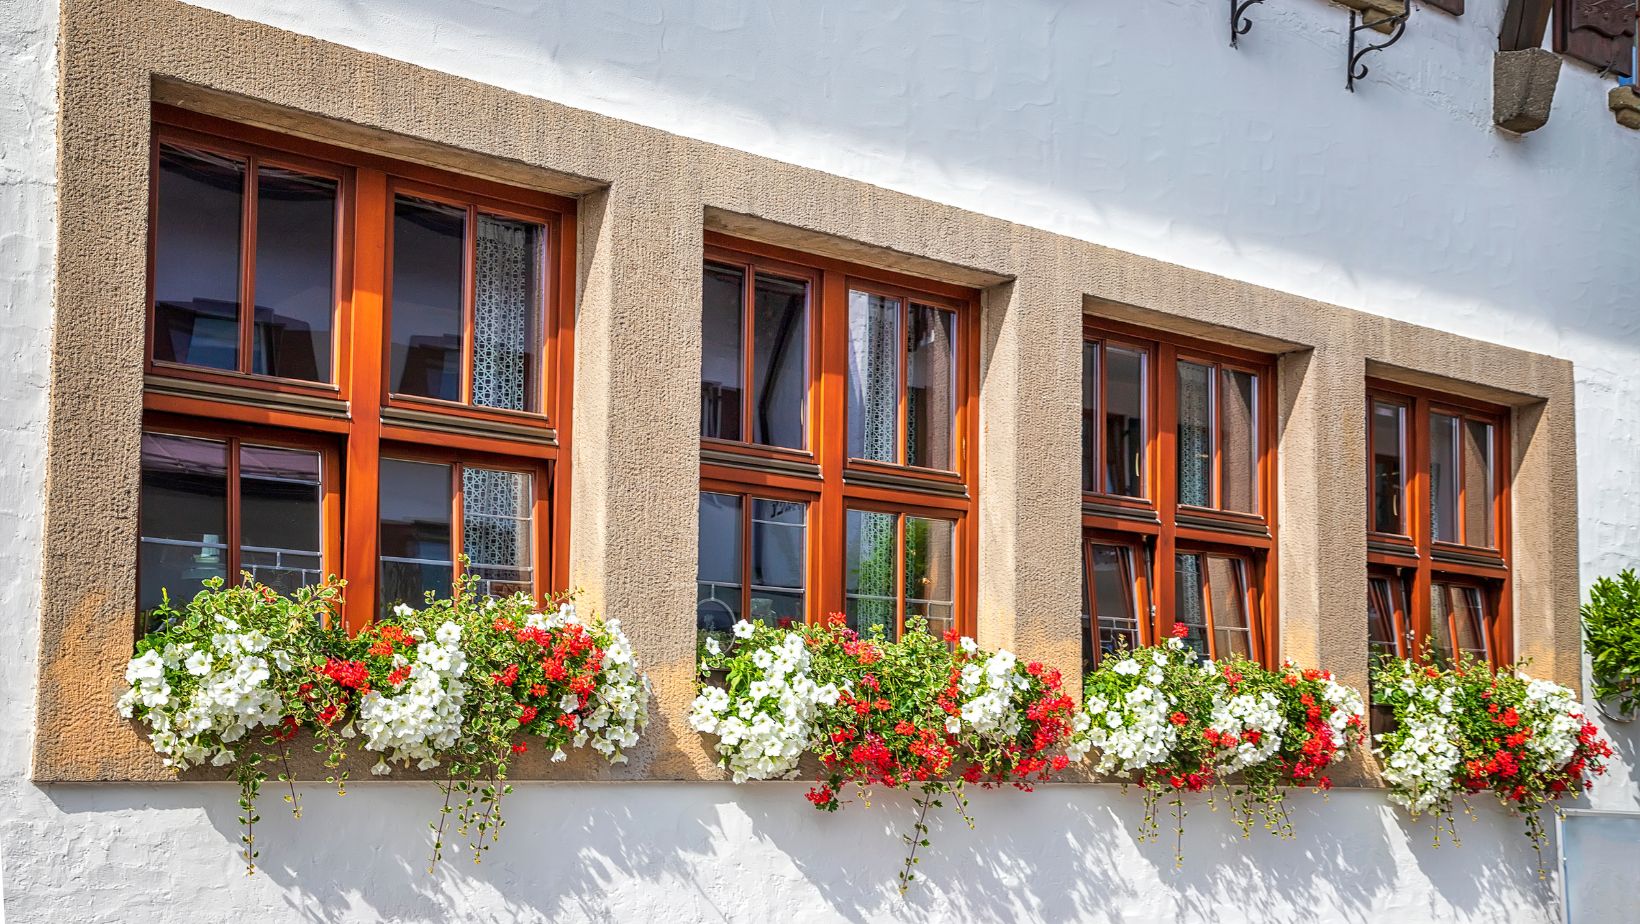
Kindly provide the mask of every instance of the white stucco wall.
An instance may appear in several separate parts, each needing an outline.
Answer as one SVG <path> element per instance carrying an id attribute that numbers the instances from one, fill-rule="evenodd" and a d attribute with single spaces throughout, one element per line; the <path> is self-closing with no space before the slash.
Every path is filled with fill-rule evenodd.
<path id="1" fill-rule="evenodd" d="M 1503 0 L 1471 0 L 1462 19 L 1423 8 L 1353 96 L 1343 90 L 1345 10 L 1317 0 L 1279 0 L 1252 8 L 1253 32 L 1232 52 L 1221 0 L 837 0 L 825 3 L 374 0 L 294 4 L 278 0 L 209 0 L 204 6 L 495 84 L 1252 282 L 1573 360 L 1577 365 L 1583 582 L 1640 561 L 1640 313 L 1633 308 L 1629 254 L 1640 235 L 1640 135 L 1617 127 L 1605 107 L 1606 84 L 1580 65 L 1565 65 L 1550 125 L 1523 139 L 1490 128 L 1490 61 Z M 0 554 L 0 871 L 0 921 L 422 920 L 1174 920 L 1531 921 L 1555 915 L 1517 830 L 1488 806 L 1463 827 L 1464 847 L 1431 850 L 1425 828 L 1389 811 L 1378 793 L 1335 793 L 1328 805 L 1299 797 L 1298 840 L 1236 842 L 1225 818 L 1194 806 L 1185 870 L 1173 872 L 1171 845 L 1135 846 L 1139 800 L 1108 787 L 1069 787 L 976 797 L 977 834 L 945 827 L 924 867 L 933 880 L 902 906 L 892 894 L 903 802 L 822 817 L 789 785 L 520 785 L 502 844 L 485 864 L 425 872 L 423 821 L 435 809 L 431 787 L 358 784 L 342 802 L 316 788 L 298 828 L 265 803 L 264 875 L 239 874 L 233 790 L 220 786 L 34 786 L 26 780 L 32 711 L 51 285 L 55 3 L 13 0 L 0 6 Z M 1640 809 L 1632 736 L 1618 738 L 1627 760 L 1595 794 L 1596 806 Z"/>

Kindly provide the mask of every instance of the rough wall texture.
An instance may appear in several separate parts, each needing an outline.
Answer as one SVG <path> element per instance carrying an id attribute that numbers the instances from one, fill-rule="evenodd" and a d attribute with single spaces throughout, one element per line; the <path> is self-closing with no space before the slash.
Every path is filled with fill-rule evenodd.
<path id="1" fill-rule="evenodd" d="M 138 162 L 151 70 L 342 120 L 400 130 L 410 157 L 463 148 L 506 159 L 476 167 L 583 194 L 582 353 L 577 370 L 575 577 L 611 610 L 645 614 L 640 646 L 661 685 L 660 725 L 642 775 L 690 778 L 703 770 L 699 743 L 676 720 L 686 683 L 694 470 L 692 412 L 652 429 L 683 396 L 698 347 L 694 261 L 704 209 L 760 217 L 884 264 L 932 257 L 924 273 L 987 286 L 986 480 L 983 634 L 1062 661 L 1074 484 L 1065 465 L 1030 479 L 1016 466 L 1059 456 L 1074 421 L 1074 395 L 1050 372 L 1073 358 L 1074 296 L 1098 296 L 1294 350 L 1284 361 L 1283 507 L 1317 511 L 1305 528 L 1283 522 L 1283 646 L 1360 676 L 1359 500 L 1326 500 L 1328 467 L 1361 456 L 1358 407 L 1361 370 L 1452 376 L 1539 400 L 1523 404 L 1516 529 L 1537 529 L 1532 578 L 1521 574 L 1522 645 L 1558 676 L 1574 677 L 1578 530 L 1567 498 L 1582 491 L 1583 580 L 1636 560 L 1636 323 L 1625 294 L 1637 151 L 1600 104 L 1598 81 L 1568 67 L 1550 129 L 1509 141 L 1489 129 L 1490 4 L 1476 3 L 1461 21 L 1425 15 L 1352 99 L 1325 81 L 1339 69 L 1341 11 L 1308 1 L 1266 11 L 1238 54 L 1223 49 L 1221 8 L 1193 0 L 1126 5 L 870 3 L 777 10 L 743 7 L 385 3 L 295 7 L 259 0 L 216 0 L 225 11 L 476 80 L 477 84 L 162 3 L 68 3 L 64 185 L 80 198 L 54 206 L 52 11 L 34 3 L 7 8 L 4 128 L 0 281 L 7 285 L 0 548 L 7 556 L 0 695 L 8 730 L 34 727 L 35 614 L 45 612 L 47 671 L 41 775 L 147 777 L 155 769 L 104 708 L 128 590 L 134 433 L 131 250 L 140 240 Z M 1043 798 L 982 797 L 980 835 L 949 831 L 929 863 L 941 884 L 902 907 L 885 890 L 901 807 L 816 819 L 789 787 L 533 785 L 521 790 L 502 851 L 478 871 L 422 876 L 417 804 L 431 808 L 429 786 L 362 786 L 297 829 L 270 818 L 266 878 L 236 875 L 232 791 L 220 786 L 38 785 L 26 781 L 26 736 L 4 738 L 3 907 L 12 919 L 209 920 L 256 914 L 291 919 L 1015 919 L 1019 918 L 1485 920 L 1551 917 L 1517 837 L 1487 811 L 1460 851 L 1428 851 L 1423 830 L 1389 813 L 1377 793 L 1350 793 L 1302 810 L 1299 841 L 1240 843 L 1198 806 L 1188 854 L 1213 861 L 1173 874 L 1170 849 L 1132 846 L 1137 801 L 1102 787 L 1056 787 Z M 80 477 L 52 480 L 53 568 L 41 600 L 40 547 L 54 213 L 65 243 L 58 329 L 97 345 L 56 368 L 99 388 L 95 407 L 59 391 L 53 428 L 75 448 L 52 459 Z M 1598 797 L 1606 805 L 1634 806 L 1631 761 Z M 1574 434 L 1571 367 L 1518 349 L 1576 360 L 1579 469 L 1565 463 Z M 722 148 L 540 101 L 554 99 L 726 146 Z M 1358 465 L 1334 471 L 1341 496 L 1360 498 Z M 661 448 L 659 464 L 634 465 L 633 437 Z M 100 437 L 76 412 L 123 415 Z M 86 470 L 104 473 L 101 496 L 84 497 Z M 1355 305 L 1396 321 L 1378 321 L 1322 303 Z"/>

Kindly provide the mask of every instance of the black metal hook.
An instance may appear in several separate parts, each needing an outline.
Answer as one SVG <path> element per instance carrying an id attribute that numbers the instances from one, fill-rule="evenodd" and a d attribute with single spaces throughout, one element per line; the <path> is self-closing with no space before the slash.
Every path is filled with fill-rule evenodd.
<path id="1" fill-rule="evenodd" d="M 1412 0 L 1404 0 L 1405 6 L 1403 12 L 1369 22 L 1355 9 L 1351 8 L 1348 41 L 1348 64 L 1346 88 L 1353 93 L 1355 81 L 1365 79 L 1370 69 L 1360 60 L 1369 53 L 1386 49 L 1400 40 L 1404 34 L 1413 6 Z M 1394 31 L 1386 41 L 1357 49 L 1357 34 L 1362 31 L 1386 25 L 1394 25 Z"/>
<path id="2" fill-rule="evenodd" d="M 1251 6 L 1264 2 L 1264 0 L 1230 0 L 1230 44 L 1232 48 L 1238 47 L 1239 36 L 1247 34 L 1252 27 L 1252 22 L 1243 16 Z"/>

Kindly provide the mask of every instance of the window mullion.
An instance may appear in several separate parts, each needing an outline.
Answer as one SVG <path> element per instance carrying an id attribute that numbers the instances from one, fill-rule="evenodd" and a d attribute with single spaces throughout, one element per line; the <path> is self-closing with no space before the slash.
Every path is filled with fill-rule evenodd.
<path id="1" fill-rule="evenodd" d="M 390 208 L 386 176 L 379 170 L 361 168 L 356 175 L 354 211 L 355 234 L 350 316 L 352 327 L 348 337 L 348 396 L 352 410 L 346 446 L 342 576 L 348 584 L 343 620 L 351 631 L 356 631 L 372 619 L 376 605 L 378 557 L 381 406 L 383 393 L 383 316 L 387 261 L 386 220 Z"/>
<path id="2" fill-rule="evenodd" d="M 1177 390 L 1178 379 L 1176 350 L 1168 343 L 1157 343 L 1154 377 L 1157 407 L 1155 431 L 1146 437 L 1155 463 L 1156 510 L 1160 521 L 1155 550 L 1155 583 L 1154 592 L 1157 612 L 1153 621 L 1153 638 L 1166 638 L 1173 628 L 1176 605 L 1176 515 L 1178 502 L 1177 429 Z"/>
<path id="3" fill-rule="evenodd" d="M 227 553 L 225 557 L 227 587 L 235 586 L 240 582 L 242 513 L 240 466 L 241 441 L 237 438 L 230 438 L 226 441 L 227 457 L 226 488 L 225 494 L 227 535 L 223 537 L 227 546 Z"/>
<path id="4" fill-rule="evenodd" d="M 240 272 L 239 288 L 240 296 L 238 343 L 238 372 L 251 373 L 255 369 L 252 356 L 255 302 L 255 270 L 258 188 L 257 178 L 259 159 L 255 154 L 247 154 L 241 201 L 242 222 L 239 266 Z"/>

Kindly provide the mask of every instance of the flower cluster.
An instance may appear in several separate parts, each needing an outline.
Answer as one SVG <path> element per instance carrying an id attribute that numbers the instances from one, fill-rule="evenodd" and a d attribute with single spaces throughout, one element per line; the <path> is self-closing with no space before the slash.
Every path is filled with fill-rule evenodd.
<path id="1" fill-rule="evenodd" d="M 1443 668 L 1401 659 L 1385 659 L 1375 675 L 1375 701 L 1391 707 L 1396 726 L 1376 737 L 1392 799 L 1416 814 L 1431 813 L 1444 818 L 1449 832 L 1454 798 L 1489 790 L 1507 807 L 1522 817 L 1539 851 L 1547 836 L 1538 813 L 1546 806 L 1582 793 L 1604 769 L 1613 749 L 1587 717 L 1575 693 L 1560 685 L 1531 677 L 1513 668 L 1492 673 L 1484 663 L 1461 656 L 1455 664 Z"/>
<path id="2" fill-rule="evenodd" d="M 690 707 L 689 722 L 694 730 L 717 737 L 716 751 L 722 767 L 730 771 L 736 783 L 788 777 L 796 773 L 799 759 L 812 745 L 821 708 L 837 705 L 842 692 L 833 684 L 820 685 L 813 680 L 811 659 L 804 634 L 741 621 L 735 625 L 735 656 L 722 662 L 728 666 L 726 687 L 704 686 Z M 715 639 L 707 639 L 707 651 L 722 655 Z"/>
<path id="3" fill-rule="evenodd" d="M 439 754 L 453 748 L 461 735 L 465 699 L 467 659 L 461 645 L 462 627 L 448 618 L 438 625 L 431 636 L 420 625 L 407 631 L 397 625 L 386 624 L 365 632 L 372 640 L 368 655 L 373 659 L 386 658 L 390 667 L 378 687 L 361 678 L 367 674 L 365 663 L 329 661 L 326 673 L 343 686 L 359 690 L 362 696 L 359 703 L 357 724 L 364 737 L 363 747 L 383 755 L 371 772 L 379 774 L 389 773 L 389 761 L 404 764 L 415 760 L 417 769 L 426 770 L 438 766 Z M 402 620 L 413 616 L 415 611 L 401 604 L 394 614 Z"/>

